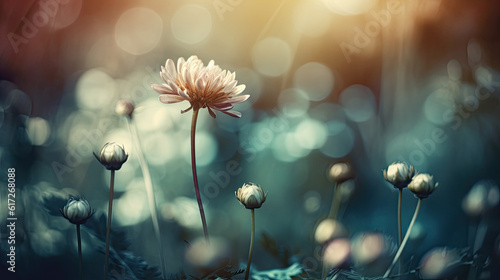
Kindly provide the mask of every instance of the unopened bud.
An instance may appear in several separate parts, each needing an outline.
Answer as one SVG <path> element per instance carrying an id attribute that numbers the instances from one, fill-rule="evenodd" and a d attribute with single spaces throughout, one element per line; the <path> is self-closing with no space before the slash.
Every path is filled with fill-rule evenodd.
<path id="1" fill-rule="evenodd" d="M 89 204 L 88 201 L 82 198 L 74 198 L 72 196 L 62 210 L 60 209 L 61 214 L 69 221 L 74 224 L 82 224 L 86 222 L 94 213 Z"/>
<path id="2" fill-rule="evenodd" d="M 387 167 L 389 168 L 383 171 L 384 179 L 389 182 L 397 188 L 402 188 L 407 187 L 409 183 L 410 183 L 415 172 L 413 165 L 409 167 L 406 163 L 396 162 Z"/>
<path id="3" fill-rule="evenodd" d="M 438 183 L 435 183 L 432 176 L 428 174 L 419 174 L 414 177 L 408 186 L 409 190 L 413 192 L 417 197 L 422 198 L 420 199 L 426 198 L 438 187 Z"/>
<path id="4" fill-rule="evenodd" d="M 98 161 L 103 165 L 109 170 L 119 170 L 123 164 L 128 160 L 128 156 L 121 145 L 113 142 L 107 142 L 102 148 L 100 152 L 100 157 L 94 154 Z"/>

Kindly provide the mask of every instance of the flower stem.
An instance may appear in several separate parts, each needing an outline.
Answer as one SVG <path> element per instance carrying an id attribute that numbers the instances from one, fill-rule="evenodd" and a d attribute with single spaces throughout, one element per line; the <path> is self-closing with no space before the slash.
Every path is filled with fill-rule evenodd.
<path id="1" fill-rule="evenodd" d="M 193 112 L 191 128 L 191 155 L 192 171 L 194 183 L 195 190 L 198 204 L 204 232 L 206 242 L 209 244 L 209 239 L 207 225 L 204 211 L 203 206 L 201 199 L 198 182 L 196 167 L 195 146 L 195 139 L 196 125 L 199 109 L 193 109 Z"/>
<path id="2" fill-rule="evenodd" d="M 77 233 L 78 251 L 79 261 L 79 279 L 82 280 L 82 254 L 81 243 L 81 239 L 80 224 L 78 224 L 76 225 Z"/>
<path id="3" fill-rule="evenodd" d="M 330 211 L 328 217 L 329 219 L 333 219 L 336 220 L 337 218 L 339 208 L 341 203 L 340 184 L 335 183 L 334 190 L 334 194 Z"/>
<path id="4" fill-rule="evenodd" d="M 255 235 L 255 216 L 254 209 L 251 209 L 251 224 L 252 222 L 251 231 L 251 238 L 250 245 L 249 254 L 246 271 L 245 274 L 245 280 L 247 280 L 249 279 L 249 275 L 253 250 Z"/>
<path id="5" fill-rule="evenodd" d="M 417 204 L 414 214 L 401 245 L 398 250 L 393 260 L 393 261 L 385 273 L 383 277 L 384 278 L 390 277 L 389 276 L 391 272 L 394 267 L 394 266 L 398 261 L 405 246 L 409 238 L 412 229 L 418 215 L 421 205 L 422 199 L 420 198 Z"/>
<path id="6" fill-rule="evenodd" d="M 398 209 L 398 248 L 401 247 L 402 239 L 402 213 L 401 215 L 402 209 L 402 197 L 403 189 L 399 187 Z M 399 273 L 403 272 L 402 271 L 402 263 L 400 259 L 399 264 Z"/>
<path id="7" fill-rule="evenodd" d="M 109 279 L 108 278 L 109 264 L 109 258 L 110 240 L 111 222 L 112 212 L 113 192 L 114 188 L 114 184 L 115 170 L 111 170 L 110 189 L 108 205 L 108 215 L 106 231 L 106 239 L 105 260 L 105 280 Z"/>
<path id="8" fill-rule="evenodd" d="M 131 118 L 127 118 L 129 129 L 133 139 L 134 145 L 136 151 L 143 176 L 146 191 L 154 229 L 160 255 L 161 268 L 162 274 L 162 279 L 166 279 L 165 257 L 164 256 L 161 236 L 159 224 L 159 218 L 157 213 L 157 209 L 153 186 L 151 177 L 150 172 L 143 153 L 141 147 L 136 125 Z"/>

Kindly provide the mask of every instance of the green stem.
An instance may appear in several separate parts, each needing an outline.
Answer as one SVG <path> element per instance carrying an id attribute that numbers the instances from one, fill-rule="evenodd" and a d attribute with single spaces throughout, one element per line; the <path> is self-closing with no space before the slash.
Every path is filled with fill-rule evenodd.
<path id="1" fill-rule="evenodd" d="M 418 202 L 412 219 L 406 233 L 401 245 L 398 250 L 393 260 L 393 261 L 385 273 L 383 277 L 383 278 L 387 278 L 390 274 L 395 265 L 398 261 L 405 246 L 409 238 L 412 229 L 418 215 L 420 207 L 421 207 L 422 198 L 420 198 Z"/>
<path id="2" fill-rule="evenodd" d="M 339 208 L 341 203 L 340 184 L 335 183 L 334 190 L 334 194 L 331 207 L 330 212 L 328 216 L 329 219 L 333 219 L 336 220 L 337 218 Z"/>
<path id="3" fill-rule="evenodd" d="M 207 225 L 199 188 L 197 174 L 196 166 L 195 145 L 195 139 L 196 125 L 199 109 L 193 109 L 193 112 L 191 128 L 191 155 L 192 171 L 194 183 L 195 191 L 199 208 L 201 218 L 205 237 L 207 244 L 209 244 L 209 239 Z"/>
<path id="4" fill-rule="evenodd" d="M 402 239 L 402 213 L 401 215 L 402 209 L 402 197 L 403 189 L 401 188 L 399 188 L 398 210 L 398 248 L 401 247 Z M 399 264 L 399 273 L 403 272 L 402 271 L 402 263 L 400 259 Z"/>
<path id="5" fill-rule="evenodd" d="M 247 280 L 249 279 L 249 275 L 253 250 L 255 235 L 255 216 L 254 209 L 251 209 L 251 220 L 252 224 L 251 231 L 251 238 L 250 245 L 249 254 L 246 271 L 245 274 L 245 280 Z"/>
<path id="6" fill-rule="evenodd" d="M 78 224 L 76 225 L 77 233 L 78 251 L 79 261 L 79 280 L 82 280 L 82 254 L 81 243 L 81 239 L 80 224 Z"/>
<path id="7" fill-rule="evenodd" d="M 106 231 L 106 239 L 105 260 L 105 280 L 109 279 L 108 278 L 109 264 L 109 258 L 110 240 L 111 222 L 112 212 L 113 194 L 114 188 L 114 184 L 115 170 L 111 170 L 110 188 L 108 206 L 108 215 Z"/>
<path id="8" fill-rule="evenodd" d="M 162 274 L 162 279 L 166 279 L 165 257 L 163 251 L 162 241 L 159 224 L 159 218 L 157 213 L 157 209 L 153 186 L 151 177 L 150 172 L 143 153 L 141 148 L 140 141 L 135 123 L 129 118 L 127 118 L 129 126 L 129 129 L 133 139 L 134 145 L 136 151 L 143 176 L 146 191 L 154 229 L 160 255 L 161 268 Z"/>

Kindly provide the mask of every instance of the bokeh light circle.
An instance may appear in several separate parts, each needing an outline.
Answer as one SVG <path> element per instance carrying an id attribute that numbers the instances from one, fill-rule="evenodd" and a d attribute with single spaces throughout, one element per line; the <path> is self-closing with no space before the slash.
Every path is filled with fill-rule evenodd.
<path id="1" fill-rule="evenodd" d="M 115 84 L 113 79 L 109 75 L 102 71 L 97 69 L 90 69 L 83 74 L 78 81 L 76 87 L 76 100 L 79 107 L 81 108 L 94 110 L 108 107 L 115 101 Z"/>
<path id="2" fill-rule="evenodd" d="M 189 4 L 183 6 L 178 10 L 176 11 L 171 20 L 171 30 L 174 37 L 182 43 L 193 45 L 201 42 L 208 37 L 212 29 L 212 18 L 210 12 L 205 8 L 198 5 Z"/>
<path id="3" fill-rule="evenodd" d="M 49 6 L 52 4 L 59 2 L 59 4 L 54 14 L 54 29 L 61 29 L 69 26 L 75 22 L 78 18 L 80 14 L 82 6 L 82 0 L 73 0 L 71 1 L 60 2 L 58 1 L 44 1 L 46 6 L 45 7 Z M 49 11 L 49 16 L 52 16 Z M 46 11 L 51 9 L 47 8 Z"/>
<path id="4" fill-rule="evenodd" d="M 340 158 L 345 156 L 350 153 L 354 146 L 354 133 L 350 127 L 343 122 L 335 120 L 332 120 L 326 124 L 328 131 L 328 136 L 324 144 L 320 150 L 323 154 L 333 158 Z"/>
<path id="5" fill-rule="evenodd" d="M 309 118 L 307 118 L 298 124 L 295 131 L 295 138 L 298 144 L 302 147 L 308 149 L 317 149 L 323 146 L 326 140 L 327 136 L 327 129 L 324 124 L 319 121 Z"/>
<path id="6" fill-rule="evenodd" d="M 320 36 L 324 34 L 328 29 L 330 25 L 331 21 L 331 14 L 324 7 L 320 2 L 316 1 L 303 1 L 296 7 L 293 18 L 293 26 L 297 31 L 306 36 L 315 38 Z"/>
<path id="7" fill-rule="evenodd" d="M 157 46 L 161 36 L 163 22 L 159 15 L 154 11 L 150 9 L 141 7 L 131 8 L 123 13 L 118 20 L 115 26 L 115 39 L 118 46 L 128 53 L 135 55 L 139 55 L 147 53 Z"/>
<path id="8" fill-rule="evenodd" d="M 205 166 L 213 162 L 218 153 L 218 144 L 213 135 L 204 131 L 200 131 L 196 133 L 195 143 L 196 151 L 196 160 L 198 166 Z M 191 163 L 190 158 L 190 152 L 191 154 L 190 145 L 190 141 L 184 141 L 182 148 L 182 157 L 186 162 Z"/>
<path id="9" fill-rule="evenodd" d="M 342 91 L 340 95 L 340 103 L 344 106 L 346 114 L 352 121 L 359 122 L 364 122 L 370 119 L 374 116 L 376 111 L 375 104 L 375 98 L 370 88 L 359 84 L 355 84 L 350 86 Z"/>
<path id="10" fill-rule="evenodd" d="M 26 129 L 28 136 L 29 137 L 32 144 L 33 145 L 37 146 L 44 145 L 48 139 L 50 135 L 51 131 L 48 121 L 42 118 L 36 117 L 34 117 L 27 120 Z"/>
<path id="11" fill-rule="evenodd" d="M 294 75 L 294 85 L 298 88 L 304 90 L 312 101 L 320 101 L 327 97 L 333 89 L 334 81 L 334 77 L 332 71 L 326 66 L 322 64 L 315 62 L 310 62 L 303 65 L 297 69 Z"/>
<path id="12" fill-rule="evenodd" d="M 178 154 L 178 149 L 174 147 L 176 147 L 177 143 L 176 139 L 177 139 L 173 133 L 159 132 L 151 133 L 144 139 L 144 143 L 143 147 L 145 156 L 147 157 L 148 161 L 151 165 L 162 166 L 169 161 L 174 159 Z"/>
<path id="13" fill-rule="evenodd" d="M 281 112 L 287 117 L 298 117 L 302 116 L 306 114 L 309 107 L 309 98 L 305 92 L 299 89 L 295 88 L 291 88 L 285 90 L 280 93 L 278 100 L 278 106 Z"/>
<path id="14" fill-rule="evenodd" d="M 113 213 L 115 216 L 118 224 L 122 226 L 129 226 L 137 224 L 147 219 L 150 215 L 147 198 L 143 184 L 143 179 L 133 179 L 129 184 L 128 189 L 120 198 L 116 200 Z"/>
<path id="15" fill-rule="evenodd" d="M 445 124 L 450 121 L 448 115 L 453 116 L 455 112 L 455 105 L 452 99 L 446 97 L 450 93 L 445 89 L 438 89 L 429 95 L 426 99 L 424 105 L 424 113 L 427 119 L 434 124 L 441 125 Z"/>
<path id="16" fill-rule="evenodd" d="M 267 76 L 272 76 L 274 77 L 279 76 L 286 72 L 289 68 L 291 64 L 292 56 L 292 52 L 288 44 L 284 41 L 278 38 L 270 37 L 259 42 L 253 46 L 252 53 L 252 59 L 255 69 L 260 73 Z"/>

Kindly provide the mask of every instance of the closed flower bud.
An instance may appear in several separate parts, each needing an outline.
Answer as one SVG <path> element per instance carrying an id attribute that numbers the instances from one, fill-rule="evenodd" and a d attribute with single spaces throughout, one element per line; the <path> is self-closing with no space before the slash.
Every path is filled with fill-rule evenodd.
<path id="1" fill-rule="evenodd" d="M 498 186 L 491 181 L 482 180 L 476 183 L 471 189 L 464 199 L 462 206 L 465 212 L 471 217 L 475 217 L 486 214 L 490 210 L 498 205 L 500 198 L 500 192 Z"/>
<path id="2" fill-rule="evenodd" d="M 131 117 L 134 110 L 134 106 L 130 101 L 124 100 L 120 100 L 116 103 L 115 110 L 115 111 L 118 115 L 123 116 L 127 116 Z"/>
<path id="3" fill-rule="evenodd" d="M 428 174 L 419 174 L 414 177 L 408 186 L 409 190 L 413 192 L 416 196 L 422 199 L 427 197 L 438 187 L 438 183 L 434 183 L 433 177 Z"/>
<path id="4" fill-rule="evenodd" d="M 349 164 L 342 162 L 338 163 L 336 163 L 331 166 L 329 170 L 329 176 L 332 181 L 338 184 L 354 178 L 354 175 L 352 170 Z"/>
<path id="5" fill-rule="evenodd" d="M 356 271 L 365 276 L 375 276 L 383 274 L 387 268 L 391 263 L 396 250 L 396 246 L 394 242 L 391 238 L 380 233 L 362 233 L 364 234 L 359 234 L 354 237 L 351 242 L 352 257 Z"/>
<path id="6" fill-rule="evenodd" d="M 250 184 L 245 184 L 235 192 L 235 196 L 240 202 L 242 204 L 248 209 L 253 209 L 260 208 L 265 201 L 268 193 L 264 193 L 263 189 L 259 186 L 253 183 L 248 183 Z"/>
<path id="7" fill-rule="evenodd" d="M 82 224 L 86 222 L 94 213 L 89 204 L 88 201 L 82 198 L 76 199 L 71 197 L 66 204 L 62 210 L 60 209 L 61 214 L 73 224 Z"/>
<path id="8" fill-rule="evenodd" d="M 127 161 L 128 157 L 122 146 L 116 143 L 112 142 L 108 142 L 102 147 L 99 158 L 96 154 L 94 154 L 98 161 L 103 165 L 109 170 L 119 170 L 123 164 Z"/>
<path id="9" fill-rule="evenodd" d="M 420 279 L 451 279 L 460 274 L 461 258 L 461 253 L 455 249 L 451 249 L 443 247 L 439 247 L 431 250 L 423 257 L 420 263 Z"/>
<path id="10" fill-rule="evenodd" d="M 338 238 L 349 237 L 346 228 L 339 222 L 333 219 L 324 219 L 317 227 L 315 233 L 315 239 L 318 244 L 322 245 L 333 239 Z"/>
<path id="11" fill-rule="evenodd" d="M 409 167 L 406 163 L 396 162 L 387 167 L 389 168 L 383 171 L 384 179 L 389 182 L 397 188 L 402 188 L 407 187 L 415 173 L 414 167 L 412 166 Z"/>
<path id="12" fill-rule="evenodd" d="M 350 264 L 351 250 L 351 245 L 349 239 L 345 238 L 339 238 L 333 240 L 326 245 L 323 252 L 323 264 L 329 268 L 348 268 Z"/>

